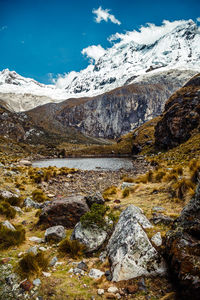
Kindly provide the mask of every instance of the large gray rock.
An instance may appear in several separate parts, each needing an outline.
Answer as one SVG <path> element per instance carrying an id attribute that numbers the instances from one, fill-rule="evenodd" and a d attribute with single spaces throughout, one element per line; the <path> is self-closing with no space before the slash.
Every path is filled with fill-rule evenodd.
<path id="1" fill-rule="evenodd" d="M 58 241 L 58 242 L 65 238 L 66 237 L 65 228 L 63 226 L 59 225 L 60 226 L 54 226 L 47 229 L 46 228 L 45 235 L 45 241 L 49 241 L 51 240 Z"/>
<path id="2" fill-rule="evenodd" d="M 150 222 L 143 213 L 142 209 L 133 205 L 131 205 L 130 207 L 129 205 L 130 211 L 131 209 L 132 214 L 134 217 L 142 227 L 143 228 L 151 228 L 153 227 Z"/>
<path id="3" fill-rule="evenodd" d="M 74 228 L 75 225 L 80 221 L 80 217 L 90 210 L 86 203 L 84 197 L 79 195 L 75 195 L 75 196 L 68 197 L 64 199 L 56 200 L 54 200 L 43 208 L 39 219 L 39 224 L 44 224 L 48 226 L 51 226 L 62 225 L 67 228 Z"/>
<path id="4" fill-rule="evenodd" d="M 116 282 L 123 280 L 127 280 L 141 276 L 159 275 L 163 275 L 166 271 L 165 264 L 163 260 L 159 255 L 155 248 L 153 247 L 139 222 L 139 220 L 137 217 L 137 211 L 133 205 L 130 205 L 120 216 L 119 220 L 111 237 L 107 246 L 108 256 L 111 263 L 112 280 Z"/>
<path id="5" fill-rule="evenodd" d="M 71 236 L 71 239 L 78 240 L 78 241 L 86 246 L 88 252 L 91 252 L 99 249 L 105 241 L 108 235 L 106 231 L 100 228 L 94 226 L 85 228 L 82 225 L 80 221 L 75 227 L 73 232 Z"/>

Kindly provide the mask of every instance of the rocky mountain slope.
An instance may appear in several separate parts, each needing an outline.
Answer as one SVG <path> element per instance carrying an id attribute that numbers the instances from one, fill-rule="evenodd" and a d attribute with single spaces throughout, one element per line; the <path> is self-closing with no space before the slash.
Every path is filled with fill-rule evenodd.
<path id="1" fill-rule="evenodd" d="M 61 142 L 81 143 L 85 144 L 89 143 L 89 144 L 107 143 L 104 140 L 98 141 L 95 139 L 86 136 L 78 132 L 73 128 L 68 127 L 64 132 L 58 132 L 54 131 L 51 127 L 47 128 L 38 125 L 25 113 L 19 113 L 11 112 L 8 105 L 2 101 L 0 101 L 0 136 L 11 141 L 16 142 L 20 142 L 34 145 L 38 145 L 40 144 L 45 145 L 49 147 L 53 147 L 58 146 Z"/>
<path id="2" fill-rule="evenodd" d="M 157 147 L 162 148 L 170 148 L 178 145 L 184 142 L 190 138 L 193 131 L 199 132 L 200 126 L 200 73 L 190 80 L 180 89 L 172 95 L 166 103 L 164 112 L 155 128 L 155 143 Z"/>
<path id="3" fill-rule="evenodd" d="M 182 86 L 187 80 L 197 72 L 191 70 L 185 71 L 171 70 L 151 75 L 149 74 L 142 77 L 142 81 L 124 86 L 95 97 L 88 97 L 77 99 L 69 99 L 63 102 L 55 104 L 47 104 L 26 112 L 28 116 L 32 118 L 33 122 L 39 126 L 49 130 L 50 128 L 55 132 L 65 132 L 69 127 L 73 127 L 82 133 L 97 137 L 110 138 L 115 138 L 130 131 L 158 115 L 162 112 L 166 101 L 172 93 Z"/>
<path id="4" fill-rule="evenodd" d="M 58 102 L 70 98 L 91 97 L 96 96 L 124 85 L 142 81 L 145 74 L 156 74 L 173 69 L 185 70 L 186 69 L 198 70 L 200 66 L 200 32 L 198 26 L 191 20 L 187 21 L 177 21 L 167 24 L 164 31 L 162 25 L 160 29 L 162 33 L 153 38 L 152 37 L 148 40 L 140 39 L 135 38 L 134 32 L 129 32 L 120 42 L 116 42 L 112 47 L 107 49 L 97 61 L 91 62 L 87 68 L 79 72 L 72 72 L 58 79 L 54 85 L 44 85 L 30 78 L 25 78 L 13 71 L 6 69 L 0 72 L 0 91 L 1 99 L 8 102 L 16 112 L 31 109 L 41 104 L 52 102 Z M 115 38 L 120 38 L 120 34 L 116 34 Z M 138 33 L 139 38 L 143 33 Z"/>

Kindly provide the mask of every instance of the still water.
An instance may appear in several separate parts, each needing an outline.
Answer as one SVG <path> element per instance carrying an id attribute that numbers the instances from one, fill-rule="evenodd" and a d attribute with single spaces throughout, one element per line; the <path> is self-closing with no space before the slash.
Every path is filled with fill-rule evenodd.
<path id="1" fill-rule="evenodd" d="M 133 167 L 131 159 L 127 158 L 66 158 L 64 159 L 52 159 L 36 161 L 33 164 L 34 167 L 46 167 L 51 166 L 62 167 L 75 168 L 83 170 L 97 170 L 95 171 L 107 170 L 116 171 L 122 168 L 126 170 L 134 169 L 133 168 Z"/>

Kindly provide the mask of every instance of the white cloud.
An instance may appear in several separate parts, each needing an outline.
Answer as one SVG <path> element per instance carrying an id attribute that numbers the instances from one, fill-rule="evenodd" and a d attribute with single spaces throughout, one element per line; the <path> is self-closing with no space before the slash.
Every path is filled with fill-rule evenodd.
<path id="1" fill-rule="evenodd" d="M 106 23 L 109 19 L 112 23 L 120 25 L 121 23 L 118 19 L 114 18 L 116 17 L 108 12 L 110 12 L 110 9 L 102 9 L 101 5 L 98 9 L 93 9 L 92 13 L 96 15 L 95 20 L 98 24 L 99 23 L 102 21 L 106 21 Z"/>
<path id="2" fill-rule="evenodd" d="M 196 19 L 198 23 L 199 21 L 200 23 L 200 17 L 199 17 Z"/>
<path id="3" fill-rule="evenodd" d="M 103 56 L 106 51 L 101 45 L 94 45 L 90 46 L 86 48 L 84 48 L 81 52 L 82 54 L 87 56 L 87 58 L 90 58 L 92 62 L 93 60 L 96 61 L 102 56 Z"/>
<path id="4" fill-rule="evenodd" d="M 118 33 L 111 35 L 108 39 L 110 42 L 118 40 L 121 40 L 122 43 L 127 43 L 131 41 L 133 41 L 139 44 L 151 44 L 153 43 L 164 35 L 170 32 L 174 29 L 179 25 L 183 25 L 187 23 L 188 22 L 194 22 L 191 20 L 187 21 L 183 20 L 175 21 L 171 22 L 167 20 L 164 20 L 162 25 L 161 26 L 157 26 L 154 24 L 149 23 L 148 22 L 146 26 L 141 26 L 139 30 L 140 31 L 133 30 L 135 31 L 128 31 L 124 34 L 122 33 Z"/>
<path id="5" fill-rule="evenodd" d="M 6 30 L 8 27 L 5 25 L 0 28 L 0 32 Z"/>

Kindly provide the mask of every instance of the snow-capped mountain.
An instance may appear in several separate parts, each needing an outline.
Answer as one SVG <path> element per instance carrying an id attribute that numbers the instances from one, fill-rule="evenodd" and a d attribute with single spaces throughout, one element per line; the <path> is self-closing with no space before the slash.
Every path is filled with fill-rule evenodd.
<path id="1" fill-rule="evenodd" d="M 13 95 L 18 94 L 23 95 L 19 103 L 14 109 L 19 111 L 30 109 L 40 104 L 51 102 L 59 102 L 65 99 L 72 98 L 78 98 L 86 96 L 95 96 L 118 87 L 143 80 L 145 76 L 173 69 L 186 70 L 200 70 L 200 30 L 196 23 L 191 20 L 186 21 L 176 21 L 171 23 L 165 24 L 165 31 L 161 25 L 160 32 L 157 26 L 158 34 L 152 38 L 134 38 L 138 36 L 131 32 L 123 35 L 127 38 L 121 38 L 122 34 L 115 35 L 115 38 L 119 37 L 121 40 L 103 52 L 102 56 L 94 62 L 90 62 L 87 68 L 79 72 L 73 71 L 60 77 L 51 85 L 44 85 L 32 79 L 23 77 L 14 72 L 7 69 L 0 72 L 0 87 L 1 99 L 4 100 L 3 94 L 9 93 L 10 105 L 14 105 Z M 145 33 L 137 32 L 139 36 Z M 29 94 L 30 99 L 27 98 Z"/>

